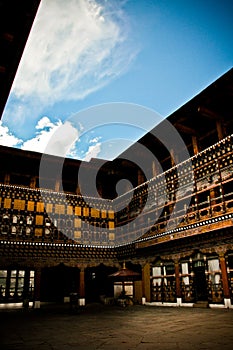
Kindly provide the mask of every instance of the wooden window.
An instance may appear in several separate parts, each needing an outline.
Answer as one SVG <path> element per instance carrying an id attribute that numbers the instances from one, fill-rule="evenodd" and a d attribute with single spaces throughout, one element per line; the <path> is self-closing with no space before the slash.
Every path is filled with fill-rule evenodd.
<path id="1" fill-rule="evenodd" d="M 106 210 L 102 210 L 101 213 L 102 218 L 106 218 L 107 216 L 107 214 Z"/>
<path id="2" fill-rule="evenodd" d="M 114 219 L 114 211 L 113 210 L 109 210 L 108 213 L 108 215 L 110 219 Z"/>
<path id="3" fill-rule="evenodd" d="M 43 223 L 44 217 L 41 215 L 36 215 L 36 225 L 43 225 Z"/>
<path id="4" fill-rule="evenodd" d="M 25 210 L 25 200 L 15 199 L 14 202 L 14 209 L 19 210 Z"/>
<path id="5" fill-rule="evenodd" d="M 27 206 L 27 210 L 30 211 L 34 211 L 34 202 L 32 201 L 28 201 Z"/>
<path id="6" fill-rule="evenodd" d="M 85 208 L 87 207 L 83 208 L 83 216 L 87 216 L 85 217 L 89 216 L 89 208 Z"/>
<path id="7" fill-rule="evenodd" d="M 9 198 L 5 198 L 4 201 L 4 208 L 7 209 L 11 209 L 11 199 Z"/>
<path id="8" fill-rule="evenodd" d="M 81 238 L 81 231 L 74 231 L 74 238 L 79 239 Z"/>
<path id="9" fill-rule="evenodd" d="M 77 206 L 75 208 L 75 215 L 81 216 L 81 207 Z"/>
<path id="10" fill-rule="evenodd" d="M 43 229 L 41 228 L 35 228 L 35 236 L 40 237 L 41 237 L 43 233 Z"/>
<path id="11" fill-rule="evenodd" d="M 91 217 L 98 218 L 100 215 L 100 211 L 98 209 L 92 208 L 91 209 Z"/>
<path id="12" fill-rule="evenodd" d="M 74 221 L 74 225 L 75 227 L 79 227 L 80 229 L 81 225 L 81 219 L 75 218 Z"/>
<path id="13" fill-rule="evenodd" d="M 112 228 L 113 230 L 115 226 L 114 222 L 110 221 L 109 223 L 109 227 L 110 231 Z"/>
<path id="14" fill-rule="evenodd" d="M 7 270 L 0 270 L 0 298 L 3 297 L 5 297 L 6 293 L 7 279 Z"/>
<path id="15" fill-rule="evenodd" d="M 67 207 L 67 214 L 69 215 L 73 215 L 73 207 L 69 205 Z"/>
<path id="16" fill-rule="evenodd" d="M 39 212 L 44 212 L 44 203 L 40 202 L 37 202 L 36 211 Z"/>
<path id="17" fill-rule="evenodd" d="M 109 236 L 109 240 L 114 240 L 115 238 L 115 234 L 114 233 L 110 233 Z"/>
<path id="18" fill-rule="evenodd" d="M 51 203 L 47 203 L 46 208 L 46 212 L 48 213 L 52 213 L 53 211 L 53 204 Z"/>
<path id="19" fill-rule="evenodd" d="M 60 214 L 65 214 L 65 206 L 60 204 L 55 204 L 55 213 Z"/>

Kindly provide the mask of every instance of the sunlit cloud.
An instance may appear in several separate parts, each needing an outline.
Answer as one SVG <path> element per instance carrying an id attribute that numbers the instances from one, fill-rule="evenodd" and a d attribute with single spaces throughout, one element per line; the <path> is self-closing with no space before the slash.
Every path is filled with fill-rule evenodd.
<path id="1" fill-rule="evenodd" d="M 94 145 L 90 145 L 86 153 L 84 158 L 82 159 L 85 161 L 90 161 L 92 157 L 93 158 L 97 158 L 97 157 L 101 151 L 101 143 L 99 142 Z"/>
<path id="2" fill-rule="evenodd" d="M 110 1 L 98 0 L 67 0 L 64 5 L 64 0 L 42 0 L 21 60 L 3 116 L 3 119 L 9 127 L 8 136 L 5 142 L 23 149 L 44 153 L 48 142 L 55 131 L 61 124 L 65 124 L 64 120 L 65 116 L 61 114 L 59 122 L 53 116 L 40 118 L 45 113 L 57 103 L 80 100 L 107 85 L 113 80 L 127 71 L 138 52 L 132 43 L 130 37 L 130 21 L 123 8 L 124 0 L 114 0 Z M 62 134 L 62 141 L 57 140 L 50 148 L 48 152 L 63 156 L 64 150 L 73 158 L 77 157 L 83 149 L 83 145 L 77 149 L 77 141 L 68 149 L 66 137 Z M 98 154 L 98 137 L 86 143 L 87 159 L 91 153 Z M 83 131 L 85 122 L 81 121 L 78 130 L 67 123 L 67 130 L 68 139 L 71 132 L 75 136 Z"/>
<path id="3" fill-rule="evenodd" d="M 64 122 L 58 119 L 53 122 L 46 116 L 40 118 L 35 126 L 34 135 L 31 139 L 24 141 L 18 138 L 8 130 L 10 129 L 0 121 L 0 146 L 16 147 L 25 150 L 37 152 L 42 154 L 44 153 L 62 157 L 77 159 L 88 161 L 92 158 L 97 157 L 101 150 L 101 142 L 99 142 L 102 137 L 96 137 L 89 140 L 87 139 L 85 143 L 81 142 L 79 137 L 81 132 L 68 121 Z M 82 126 L 80 123 L 80 127 L 82 130 Z"/>
<path id="4" fill-rule="evenodd" d="M 28 40 L 13 86 L 13 92 L 17 98 L 25 100 L 32 99 L 44 104 L 53 104 L 60 100 L 81 99 L 105 85 L 125 71 L 137 52 L 127 45 L 128 25 L 125 15 L 121 8 L 121 2 L 104 2 L 81 0 L 66 0 L 65 5 L 63 0 L 50 1 L 44 0 L 41 4 L 38 14 Z"/>
<path id="5" fill-rule="evenodd" d="M 48 117 L 45 116 L 40 119 L 39 120 L 35 128 L 38 129 L 39 129 L 49 128 L 47 127 L 52 128 L 54 127 L 54 123 L 52 123 Z M 60 120 L 57 124 L 57 125 L 61 124 Z"/>
<path id="6" fill-rule="evenodd" d="M 92 139 L 90 139 L 89 143 L 96 143 L 100 140 L 101 140 L 102 137 L 100 136 L 98 136 Z"/>
<path id="7" fill-rule="evenodd" d="M 3 125 L 1 120 L 0 123 L 0 145 L 11 147 L 19 146 L 22 142 L 22 140 L 18 138 L 10 132 L 9 128 L 8 127 Z"/>
<path id="8" fill-rule="evenodd" d="M 71 142 L 71 140 L 76 140 L 79 133 L 77 129 L 72 126 L 70 122 L 63 123 L 59 120 L 54 123 L 52 123 L 48 117 L 42 117 L 38 122 L 36 126 L 37 131 L 36 136 L 28 140 L 22 144 L 21 149 L 25 150 L 29 150 L 41 153 L 46 153 L 59 156 L 67 156 L 72 154 L 74 145 Z M 62 132 L 62 138 L 60 136 Z"/>

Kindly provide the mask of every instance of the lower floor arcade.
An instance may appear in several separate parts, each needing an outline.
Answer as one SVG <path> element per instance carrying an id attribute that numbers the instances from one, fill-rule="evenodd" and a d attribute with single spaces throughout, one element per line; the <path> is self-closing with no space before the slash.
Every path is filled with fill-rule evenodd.
<path id="1" fill-rule="evenodd" d="M 190 251 L 165 255 L 159 255 L 140 258 L 135 257 L 131 260 L 125 260 L 127 267 L 140 274 L 136 281 L 129 278 L 124 281 L 124 289 L 133 302 L 139 304 L 146 301 L 155 305 L 175 305 L 192 306 L 199 302 L 206 302 L 209 306 L 213 305 L 229 307 L 233 304 L 233 251 L 222 246 L 215 249 L 197 249 Z M 123 261 L 107 261 L 86 263 L 82 261 L 75 264 L 68 261 L 50 262 L 46 261 L 28 260 L 18 258 L 16 264 L 4 262 L 1 258 L 0 275 L 0 304 L 22 302 L 26 299 L 34 303 L 34 307 L 40 307 L 40 302 L 54 302 L 61 303 L 69 301 L 73 294 L 84 304 L 95 302 L 106 301 L 114 301 L 121 295 L 123 286 L 122 281 L 116 281 L 111 275 L 122 267 Z"/>

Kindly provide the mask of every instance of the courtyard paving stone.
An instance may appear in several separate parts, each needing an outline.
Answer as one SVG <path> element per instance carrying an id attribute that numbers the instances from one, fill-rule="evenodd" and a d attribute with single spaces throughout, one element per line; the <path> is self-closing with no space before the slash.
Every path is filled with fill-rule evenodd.
<path id="1" fill-rule="evenodd" d="M 38 310 L 14 310 L 0 311 L 0 350 L 72 350 L 76 349 L 95 350 L 136 350 L 186 350 L 190 349 L 197 350 L 231 350 L 233 346 L 233 310 L 226 309 L 180 308 L 156 307 L 136 305 L 125 308 L 114 306 L 107 306 L 99 304 L 91 304 L 76 312 L 70 310 L 69 305 L 46 306 Z"/>

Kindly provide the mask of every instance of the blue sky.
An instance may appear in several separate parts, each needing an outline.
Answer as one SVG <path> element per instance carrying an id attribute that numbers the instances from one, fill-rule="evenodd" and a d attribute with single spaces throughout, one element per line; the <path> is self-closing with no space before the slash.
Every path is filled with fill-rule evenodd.
<path id="1" fill-rule="evenodd" d="M 63 137 L 63 145 L 66 156 L 86 160 L 93 157 L 112 159 L 159 122 L 189 100 L 233 66 L 233 2 L 224 0 L 220 1 L 211 0 L 166 0 L 151 1 L 135 0 L 104 0 L 100 1 L 88 0 L 42 0 L 42 1 L 17 73 L 0 125 L 0 144 L 45 153 L 47 144 L 56 131 L 61 128 Z M 155 118 L 145 118 L 137 113 L 135 121 L 125 113 L 124 118 L 118 118 L 115 113 L 110 113 L 104 125 L 98 123 L 98 115 L 95 114 L 95 128 L 90 129 L 82 112 L 93 107 L 116 102 L 139 105 L 154 111 Z M 65 155 L 55 141 L 49 152 L 58 155 Z"/>

